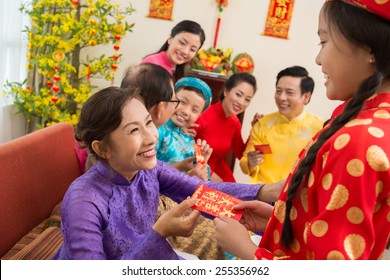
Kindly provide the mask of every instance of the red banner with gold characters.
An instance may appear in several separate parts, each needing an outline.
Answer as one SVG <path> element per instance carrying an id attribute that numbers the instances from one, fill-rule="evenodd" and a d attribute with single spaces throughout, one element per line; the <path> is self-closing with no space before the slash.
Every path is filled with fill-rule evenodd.
<path id="1" fill-rule="evenodd" d="M 295 0 L 271 0 L 270 3 L 264 33 L 264 35 L 287 39 L 292 14 Z"/>
<path id="2" fill-rule="evenodd" d="M 173 10 L 174 0 L 150 0 L 149 12 L 148 17 L 161 19 L 168 20 L 172 20 L 172 14 Z"/>

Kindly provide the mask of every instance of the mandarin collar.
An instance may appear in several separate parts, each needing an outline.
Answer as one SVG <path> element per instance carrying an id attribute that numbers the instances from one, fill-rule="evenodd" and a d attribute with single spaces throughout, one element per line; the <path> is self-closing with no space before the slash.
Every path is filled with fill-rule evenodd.
<path id="1" fill-rule="evenodd" d="M 179 127 L 170 119 L 166 122 L 166 126 L 170 129 L 175 130 L 180 132 L 182 131 L 181 127 Z"/>
<path id="2" fill-rule="evenodd" d="M 390 107 L 390 93 L 377 93 L 364 102 L 364 105 L 362 110 L 367 110 L 380 107 Z M 342 113 L 347 105 L 350 101 L 352 99 L 349 99 L 335 108 L 332 114 L 332 119 L 336 117 Z"/>
<path id="3" fill-rule="evenodd" d="M 130 182 L 123 176 L 116 171 L 111 168 L 107 163 L 100 160 L 97 164 L 96 162 L 96 168 L 99 174 L 111 181 L 115 184 L 120 185 L 125 185 L 127 186 L 132 183 Z M 137 173 L 136 177 L 138 175 Z"/>

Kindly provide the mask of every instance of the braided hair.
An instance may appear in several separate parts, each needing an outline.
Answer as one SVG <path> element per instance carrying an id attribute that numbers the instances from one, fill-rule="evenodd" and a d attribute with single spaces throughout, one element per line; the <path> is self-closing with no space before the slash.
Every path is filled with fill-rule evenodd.
<path id="1" fill-rule="evenodd" d="M 362 9 L 346 3 L 340 0 L 334 0 L 325 3 L 323 7 L 323 13 L 328 22 L 329 30 L 338 32 L 352 44 L 362 47 L 366 46 L 370 48 L 375 58 L 376 64 L 376 71 L 369 77 L 362 82 L 354 96 L 348 103 L 342 113 L 332 121 L 330 125 L 319 136 L 317 140 L 309 149 L 306 156 L 300 163 L 297 170 L 293 175 L 287 193 L 286 210 L 281 239 L 282 245 L 289 249 L 294 240 L 294 235 L 291 223 L 290 215 L 294 198 L 299 187 L 307 178 L 314 164 L 318 152 L 327 140 L 348 122 L 356 117 L 363 107 L 364 101 L 373 96 L 381 83 L 384 79 L 390 79 L 390 38 L 390 26 L 389 22 L 370 13 Z"/>

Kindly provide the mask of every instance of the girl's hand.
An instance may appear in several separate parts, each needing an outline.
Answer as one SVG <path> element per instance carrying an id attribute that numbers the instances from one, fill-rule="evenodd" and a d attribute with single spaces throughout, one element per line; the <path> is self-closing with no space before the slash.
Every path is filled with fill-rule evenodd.
<path id="1" fill-rule="evenodd" d="M 267 225 L 269 219 L 272 213 L 274 207 L 267 203 L 259 201 L 243 201 L 238 204 L 234 206 L 234 209 L 241 210 L 245 209 L 244 213 L 239 222 L 248 230 L 257 232 L 264 231 Z"/>
<path id="2" fill-rule="evenodd" d="M 219 244 L 223 250 L 241 259 L 249 259 L 253 260 L 254 254 L 258 247 L 252 241 L 248 233 L 247 229 L 234 219 L 222 215 L 219 217 L 214 219 L 214 224 L 216 228 L 216 238 Z"/>
<path id="3" fill-rule="evenodd" d="M 196 203 L 196 199 L 192 198 L 188 198 L 182 202 L 163 214 L 156 222 L 153 226 L 154 230 L 163 237 L 166 238 L 172 236 L 181 236 L 186 237 L 191 236 L 195 227 L 198 218 L 201 213 L 197 210 L 190 209 Z"/>

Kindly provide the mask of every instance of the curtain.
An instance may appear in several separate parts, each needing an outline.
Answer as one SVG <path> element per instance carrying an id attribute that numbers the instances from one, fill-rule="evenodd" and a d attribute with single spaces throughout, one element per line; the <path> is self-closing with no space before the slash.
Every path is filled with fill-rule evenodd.
<path id="1" fill-rule="evenodd" d="M 28 17 L 22 13 L 19 9 L 23 3 L 30 2 L 27 0 L 0 0 L 0 10 L 1 14 L 0 19 L 0 143 L 8 141 L 21 135 L 21 128 L 24 129 L 23 118 L 19 115 L 15 115 L 15 109 L 12 105 L 12 99 L 3 95 L 5 81 L 14 82 L 21 82 L 25 79 L 27 74 L 25 66 L 27 61 L 26 57 L 27 51 L 27 34 L 23 32 L 25 26 L 29 24 Z"/>

